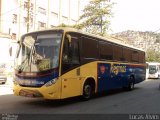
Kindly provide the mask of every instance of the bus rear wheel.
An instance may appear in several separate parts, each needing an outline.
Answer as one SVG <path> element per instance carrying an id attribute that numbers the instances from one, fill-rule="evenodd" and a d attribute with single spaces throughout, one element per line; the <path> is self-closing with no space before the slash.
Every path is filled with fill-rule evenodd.
<path id="1" fill-rule="evenodd" d="M 127 89 L 128 90 L 130 91 L 134 89 L 135 82 L 133 81 L 135 81 L 134 78 L 135 77 L 130 77 L 129 79 L 129 83 Z"/>

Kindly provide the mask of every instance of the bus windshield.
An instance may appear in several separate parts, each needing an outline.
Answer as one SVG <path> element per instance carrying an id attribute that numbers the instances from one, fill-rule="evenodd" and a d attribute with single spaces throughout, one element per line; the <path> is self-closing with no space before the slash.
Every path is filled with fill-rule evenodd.
<path id="1" fill-rule="evenodd" d="M 155 65 L 149 65 L 149 74 L 154 74 L 158 71 L 157 70 Z"/>
<path id="2" fill-rule="evenodd" d="M 39 34 L 41 33 L 33 34 L 34 35 L 30 34 L 23 37 L 22 38 L 19 49 L 17 53 L 16 62 L 16 68 L 14 68 L 20 72 L 39 72 L 49 70 L 55 68 L 59 67 L 58 66 L 59 61 L 60 45 L 62 37 L 62 32 L 47 33 L 46 31 L 46 34 Z"/>

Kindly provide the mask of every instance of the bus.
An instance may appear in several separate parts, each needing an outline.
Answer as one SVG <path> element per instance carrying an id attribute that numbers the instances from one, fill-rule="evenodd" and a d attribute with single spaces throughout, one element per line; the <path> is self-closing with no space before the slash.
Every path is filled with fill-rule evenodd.
<path id="1" fill-rule="evenodd" d="M 158 78 L 156 79 L 160 78 L 160 63 L 156 62 L 150 62 L 149 64 L 148 62 L 149 73 L 148 74 L 148 78 Z"/>
<path id="2" fill-rule="evenodd" d="M 120 42 L 116 39 L 111 37 L 102 37 L 90 34 L 84 33 L 78 30 L 70 28 L 54 28 L 45 30 L 31 32 L 26 34 L 21 37 L 19 44 L 19 49 L 17 52 L 15 63 L 15 71 L 14 86 L 13 90 L 15 95 L 19 96 L 34 97 L 41 97 L 45 99 L 63 99 L 76 96 L 80 96 L 86 100 L 91 98 L 95 94 L 105 91 L 120 88 L 126 88 L 129 90 L 133 89 L 135 84 L 139 83 L 145 80 L 146 69 L 145 58 L 145 52 L 141 50 L 124 44 Z"/>
<path id="3" fill-rule="evenodd" d="M 149 77 L 149 64 L 150 63 L 146 62 L 146 79 L 150 78 Z"/>

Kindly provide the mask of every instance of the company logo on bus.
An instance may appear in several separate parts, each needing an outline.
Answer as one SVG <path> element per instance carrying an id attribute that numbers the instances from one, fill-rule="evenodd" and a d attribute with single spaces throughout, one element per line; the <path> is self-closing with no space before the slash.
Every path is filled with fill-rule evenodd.
<path id="1" fill-rule="evenodd" d="M 36 85 L 34 86 L 38 85 L 41 85 L 46 84 L 42 81 L 30 80 L 31 79 L 21 80 L 20 79 L 16 81 L 21 85 L 33 85 L 31 86 Z"/>
<path id="2" fill-rule="evenodd" d="M 126 71 L 126 65 L 121 65 L 123 64 L 120 65 L 116 64 L 112 64 L 111 67 L 111 73 L 114 73 L 116 75 L 119 73 L 125 73 Z"/>

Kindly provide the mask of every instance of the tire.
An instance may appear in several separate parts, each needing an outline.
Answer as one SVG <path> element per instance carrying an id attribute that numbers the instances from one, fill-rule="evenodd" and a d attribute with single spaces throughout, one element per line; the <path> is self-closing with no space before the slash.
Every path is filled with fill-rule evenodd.
<path id="1" fill-rule="evenodd" d="M 2 84 L 5 84 L 7 82 L 2 82 Z"/>
<path id="2" fill-rule="evenodd" d="M 129 91 L 130 91 L 134 89 L 135 82 L 134 77 L 130 77 L 129 79 L 129 83 L 127 89 Z"/>
<path id="3" fill-rule="evenodd" d="M 83 93 L 82 98 L 83 96 L 83 100 L 89 100 L 91 97 L 93 93 L 93 89 L 91 83 L 88 83 L 86 82 L 83 87 Z"/>

